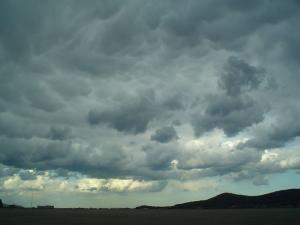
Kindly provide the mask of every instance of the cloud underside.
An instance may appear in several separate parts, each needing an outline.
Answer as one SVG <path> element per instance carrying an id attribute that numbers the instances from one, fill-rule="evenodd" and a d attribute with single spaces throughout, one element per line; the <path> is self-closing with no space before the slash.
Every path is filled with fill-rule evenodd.
<path id="1" fill-rule="evenodd" d="M 9 189 L 19 185 L 26 187 L 37 185 L 37 189 L 51 179 L 50 172 L 59 177 L 83 176 L 77 182 L 68 186 L 72 191 L 113 191 L 117 192 L 144 191 L 161 191 L 166 185 L 166 180 L 181 190 L 204 186 L 196 180 L 208 177 L 222 176 L 235 181 L 250 179 L 254 185 L 268 185 L 268 174 L 300 169 L 299 152 L 300 121 L 299 86 L 300 33 L 296 28 L 300 22 L 298 1 L 250 1 L 227 0 L 220 2 L 204 0 L 200 1 L 91 1 L 38 1 L 32 0 L 24 2 L 3 0 L 0 4 L 0 167 L 1 185 Z M 53 178 L 53 185 L 63 185 Z"/>

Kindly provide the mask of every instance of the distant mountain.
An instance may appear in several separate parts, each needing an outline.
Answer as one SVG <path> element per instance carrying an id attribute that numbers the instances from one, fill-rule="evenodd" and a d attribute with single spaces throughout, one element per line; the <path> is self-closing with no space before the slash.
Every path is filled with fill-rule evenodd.
<path id="1" fill-rule="evenodd" d="M 221 194 L 209 199 L 205 200 L 183 203 L 168 207 L 143 206 L 138 207 L 135 209 L 156 209 L 160 208 L 171 209 L 215 209 L 238 208 L 279 208 L 296 207 L 300 207 L 300 189 L 290 189 L 286 190 L 278 191 L 262 195 L 256 196 L 250 196 L 240 195 L 229 193 L 225 193 Z"/>
<path id="2" fill-rule="evenodd" d="M 139 206 L 134 209 L 154 209 L 167 208 L 165 207 L 151 206 L 146 205 L 141 205 L 143 206 Z"/>
<path id="3" fill-rule="evenodd" d="M 263 208 L 300 207 L 300 189 L 290 189 L 286 190 L 278 191 L 262 195 L 256 196 L 250 196 L 240 195 L 229 193 L 224 193 L 214 197 L 207 200 L 197 201 L 193 202 L 189 202 L 172 206 L 171 208 L 182 209 L 196 209 L 201 208 L 205 209 L 230 208 Z"/>

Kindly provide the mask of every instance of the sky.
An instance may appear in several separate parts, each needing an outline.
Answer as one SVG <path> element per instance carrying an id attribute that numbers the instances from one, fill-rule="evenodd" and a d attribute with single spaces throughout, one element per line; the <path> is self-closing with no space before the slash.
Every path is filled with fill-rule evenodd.
<path id="1" fill-rule="evenodd" d="M 0 4 L 0 198 L 6 203 L 30 206 L 51 204 L 57 207 L 133 207 L 144 204 L 155 205 L 166 205 L 209 198 L 223 192 L 256 195 L 287 188 L 300 188 L 300 23 L 300 0 L 254 0 L 250 1 L 230 0 L 94 0 L 28 1 L 2 0 Z"/>

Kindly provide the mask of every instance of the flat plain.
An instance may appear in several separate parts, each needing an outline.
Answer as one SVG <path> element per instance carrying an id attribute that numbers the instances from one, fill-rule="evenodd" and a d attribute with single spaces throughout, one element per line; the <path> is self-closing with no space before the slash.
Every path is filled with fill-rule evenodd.
<path id="1" fill-rule="evenodd" d="M 43 209 L 39 210 L 35 209 L 4 209 L 0 210 L 0 224 L 3 225 L 95 225 L 99 224 L 108 225 L 112 224 L 117 225 L 176 225 L 182 224 L 183 225 L 236 225 L 300 225 L 300 208 L 294 208 L 292 209 L 237 209 L 203 210 L 115 210 L 77 209 Z"/>

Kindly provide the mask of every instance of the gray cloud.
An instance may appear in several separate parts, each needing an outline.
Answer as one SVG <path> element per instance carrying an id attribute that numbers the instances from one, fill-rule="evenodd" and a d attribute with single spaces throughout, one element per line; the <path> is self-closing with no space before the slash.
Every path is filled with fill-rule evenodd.
<path id="1" fill-rule="evenodd" d="M 151 135 L 151 140 L 163 143 L 166 143 L 172 141 L 174 139 L 178 138 L 176 131 L 174 128 L 175 127 L 171 127 L 167 126 L 169 127 L 164 127 L 159 129 L 155 131 L 155 133 Z"/>
<path id="2" fill-rule="evenodd" d="M 210 104 L 203 115 L 194 115 L 192 122 L 195 131 L 195 135 L 199 136 L 205 132 L 212 130 L 214 128 L 219 128 L 223 129 L 226 134 L 230 136 L 236 135 L 237 133 L 241 131 L 245 128 L 250 126 L 263 120 L 264 109 L 259 105 L 252 100 L 248 96 L 242 97 L 235 97 L 235 98 L 228 96 L 220 96 L 211 99 Z"/>
<path id="3" fill-rule="evenodd" d="M 33 172 L 29 171 L 22 171 L 18 174 L 19 176 L 22 180 L 35 180 L 37 175 Z"/>
<path id="4" fill-rule="evenodd" d="M 219 79 L 218 85 L 220 89 L 225 91 L 225 94 L 207 96 L 206 100 L 208 105 L 203 114 L 194 113 L 192 120 L 196 136 L 200 136 L 205 132 L 212 130 L 214 128 L 222 128 L 227 135 L 232 136 L 237 134 L 245 128 L 262 121 L 264 113 L 267 108 L 253 100 L 247 92 L 258 88 L 260 84 L 264 79 L 265 70 L 261 68 L 257 68 L 248 64 L 242 60 L 233 57 L 229 57 L 224 67 L 224 71 L 221 75 Z"/>
<path id="5" fill-rule="evenodd" d="M 99 176 L 116 176 L 116 172 L 123 168 L 125 171 L 125 167 L 121 162 L 125 163 L 126 159 L 124 154 L 119 146 L 106 146 L 105 151 L 101 150 L 102 149 L 93 150 L 86 146 L 74 145 L 68 141 L 51 141 L 39 139 L 29 139 L 31 140 L 17 139 L 1 138 L 0 143 L 6 149 L 0 153 L 0 159 L 2 163 L 11 166 L 28 169 L 32 168 L 36 168 L 40 170 L 52 170 L 58 168 L 63 168 L 69 170 L 92 174 L 96 177 L 96 170 Z M 98 169 L 102 169 L 104 173 L 99 173 Z"/>
<path id="6" fill-rule="evenodd" d="M 11 176 L 19 172 L 21 170 L 17 168 L 4 166 L 3 164 L 0 164 L 0 178 L 4 177 Z"/>
<path id="7" fill-rule="evenodd" d="M 276 118 L 271 122 L 265 126 L 263 124 L 254 131 L 255 135 L 254 137 L 241 146 L 248 146 L 257 148 L 263 150 L 269 148 L 275 148 L 284 146 L 285 144 L 299 136 L 300 136 L 300 132 L 298 120 L 298 115 L 294 114 L 294 112 L 288 112 L 285 117 Z"/>
<path id="8" fill-rule="evenodd" d="M 157 116 L 159 108 L 157 106 L 155 102 L 154 96 L 151 94 L 144 97 L 138 97 L 133 99 L 129 99 L 128 102 L 122 103 L 118 106 L 114 107 L 111 109 L 100 111 L 91 110 L 88 115 L 88 120 L 91 125 L 105 124 L 121 132 L 126 132 L 134 134 L 137 134 L 145 131 L 149 122 Z"/>
<path id="9" fill-rule="evenodd" d="M 54 140 L 64 140 L 70 138 L 71 134 L 71 132 L 72 132 L 70 128 L 64 127 L 66 128 L 55 127 L 51 126 L 50 129 L 49 134 L 49 138 L 53 139 Z"/>
<path id="10" fill-rule="evenodd" d="M 225 72 L 221 76 L 219 83 L 220 88 L 224 89 L 228 96 L 234 96 L 239 95 L 243 92 L 244 93 L 252 90 L 257 88 L 264 78 L 265 70 L 261 68 L 257 68 L 248 64 L 242 60 L 238 59 L 234 57 L 230 57 L 225 67 Z"/>
<path id="11" fill-rule="evenodd" d="M 279 158 L 274 165 L 259 162 L 264 149 L 285 148 L 289 144 L 298 146 L 299 128 L 299 48 L 299 33 L 295 29 L 299 23 L 299 1 L 253 1 L 243 2 L 236 0 L 217 1 L 213 0 L 165 1 L 71 1 L 67 0 L 58 2 L 32 0 L 24 2 L 2 0 L 0 7 L 0 162 L 17 170 L 34 168 L 38 171 L 57 170 L 59 175 L 68 177 L 73 172 L 93 177 L 120 178 L 134 177 L 140 179 L 182 179 L 188 177 L 214 176 L 235 173 L 252 180 L 254 184 L 266 184 L 264 174 L 300 168 L 297 163 L 282 167 Z M 221 145 L 211 149 L 209 142 L 205 147 L 191 150 L 187 147 L 191 140 L 200 142 L 213 134 L 215 128 L 223 130 L 226 136 L 223 142 L 244 138 L 248 140 L 240 143 L 230 151 L 217 152 Z M 296 153 L 294 148 L 280 158 L 287 159 Z M 23 172 L 18 175 L 24 179 L 32 179 L 31 174 Z M 1 175 L 20 173 L 0 170 Z M 177 147 L 172 141 L 179 136 Z"/>
<path id="12" fill-rule="evenodd" d="M 178 148 L 174 144 L 166 145 L 160 143 L 156 145 L 151 144 L 143 146 L 142 150 L 146 153 L 146 166 L 155 171 L 166 171 L 170 169 L 171 161 L 177 156 L 178 152 Z"/>

